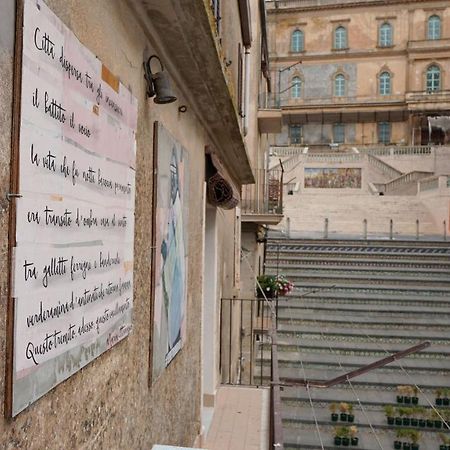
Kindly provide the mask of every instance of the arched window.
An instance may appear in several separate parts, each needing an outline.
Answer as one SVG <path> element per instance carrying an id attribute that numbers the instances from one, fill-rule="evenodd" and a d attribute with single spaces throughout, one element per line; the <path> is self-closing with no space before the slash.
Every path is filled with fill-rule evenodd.
<path id="1" fill-rule="evenodd" d="M 294 52 L 302 52 L 304 49 L 304 33 L 300 30 L 296 30 L 292 33 L 291 40 L 291 51 Z"/>
<path id="2" fill-rule="evenodd" d="M 292 98 L 300 98 L 301 96 L 302 81 L 300 77 L 297 76 L 292 79 Z"/>
<path id="3" fill-rule="evenodd" d="M 389 72 L 382 72 L 379 77 L 379 91 L 380 95 L 390 95 L 391 93 L 391 76 Z"/>
<path id="4" fill-rule="evenodd" d="M 337 49 L 345 49 L 348 47 L 347 44 L 347 31 L 345 27 L 341 26 L 340 26 L 335 29 L 334 36 L 334 48 Z"/>
<path id="5" fill-rule="evenodd" d="M 441 72 L 440 68 L 436 65 L 432 65 L 428 67 L 426 74 L 426 88 L 427 92 L 432 92 L 439 91 L 441 87 Z"/>
<path id="6" fill-rule="evenodd" d="M 392 46 L 393 41 L 392 36 L 392 27 L 390 23 L 385 22 L 380 26 L 379 33 L 379 46 L 382 47 L 388 47 Z"/>
<path id="7" fill-rule="evenodd" d="M 436 40 L 441 38 L 441 18 L 437 15 L 433 15 L 428 18 L 428 26 L 427 35 L 428 39 L 432 40 Z"/>
<path id="8" fill-rule="evenodd" d="M 345 96 L 346 84 L 345 76 L 342 74 L 337 74 L 334 79 L 334 95 L 338 97 L 340 97 Z"/>

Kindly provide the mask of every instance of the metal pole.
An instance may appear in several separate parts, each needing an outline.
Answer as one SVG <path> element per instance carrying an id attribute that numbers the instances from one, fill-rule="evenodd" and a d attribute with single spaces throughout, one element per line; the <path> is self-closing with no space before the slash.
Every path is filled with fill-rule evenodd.
<path id="1" fill-rule="evenodd" d="M 419 219 L 416 219 L 416 240 L 419 240 Z"/>
<path id="2" fill-rule="evenodd" d="M 390 219 L 390 222 L 389 237 L 391 241 L 393 238 L 393 219 Z"/>
<path id="3" fill-rule="evenodd" d="M 328 228 L 329 222 L 328 218 L 325 218 L 324 223 L 324 239 L 328 239 Z"/>
<path id="4" fill-rule="evenodd" d="M 363 222 L 363 231 L 364 239 L 367 240 L 367 219 L 364 219 Z"/>
<path id="5" fill-rule="evenodd" d="M 443 236 L 445 242 L 447 240 L 446 231 L 447 231 L 446 228 L 446 222 L 444 219 L 443 224 L 443 232 L 444 230 Z"/>

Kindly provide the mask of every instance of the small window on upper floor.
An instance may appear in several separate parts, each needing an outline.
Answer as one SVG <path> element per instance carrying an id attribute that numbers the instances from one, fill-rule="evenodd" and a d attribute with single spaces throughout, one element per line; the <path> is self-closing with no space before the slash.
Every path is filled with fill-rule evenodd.
<path id="1" fill-rule="evenodd" d="M 441 18 L 437 15 L 433 15 L 428 18 L 427 37 L 428 39 L 433 40 L 437 40 L 441 38 Z"/>
<path id="2" fill-rule="evenodd" d="M 391 47 L 393 44 L 393 34 L 392 25 L 389 23 L 385 22 L 380 26 L 379 33 L 379 46 L 382 47 Z"/>
<path id="3" fill-rule="evenodd" d="M 379 94 L 382 95 L 390 95 L 391 93 L 391 76 L 389 72 L 382 72 L 379 77 Z"/>
<path id="4" fill-rule="evenodd" d="M 301 98 L 302 82 L 301 78 L 296 76 L 292 79 L 292 83 L 291 90 L 292 98 Z"/>
<path id="5" fill-rule="evenodd" d="M 426 73 L 426 88 L 427 92 L 435 92 L 440 90 L 441 88 L 441 70 L 439 66 L 433 64 L 433 65 L 429 66 Z"/>
<path id="6" fill-rule="evenodd" d="M 291 39 L 291 51 L 294 52 L 300 52 L 304 51 L 304 35 L 303 31 L 299 30 L 295 30 L 292 34 Z"/>
<path id="7" fill-rule="evenodd" d="M 384 144 L 389 144 L 391 141 L 391 124 L 388 122 L 382 122 L 378 123 L 378 142 Z"/>
<path id="8" fill-rule="evenodd" d="M 289 126 L 289 139 L 291 144 L 301 144 L 302 140 L 302 135 L 303 133 L 302 126 L 297 124 L 294 124 Z"/>
<path id="9" fill-rule="evenodd" d="M 336 143 L 344 143 L 345 141 L 345 125 L 342 123 L 335 123 L 333 126 L 333 142 Z"/>
<path id="10" fill-rule="evenodd" d="M 338 97 L 342 97 L 345 96 L 346 86 L 346 80 L 344 75 L 342 74 L 337 74 L 334 79 L 334 96 Z"/>
<path id="11" fill-rule="evenodd" d="M 347 37 L 347 31 L 345 27 L 341 26 L 340 26 L 335 29 L 334 34 L 334 49 L 344 49 L 348 48 Z"/>

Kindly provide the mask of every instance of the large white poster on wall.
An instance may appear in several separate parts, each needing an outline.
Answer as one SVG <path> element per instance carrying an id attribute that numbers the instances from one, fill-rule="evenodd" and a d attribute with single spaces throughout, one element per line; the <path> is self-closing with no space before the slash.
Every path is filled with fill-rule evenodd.
<path id="1" fill-rule="evenodd" d="M 135 185 L 135 139 L 137 115 L 137 101 L 109 70 L 92 54 L 41 0 L 25 0 L 24 9 L 19 184 L 20 197 L 17 201 L 16 240 L 13 271 L 14 323 L 13 416 L 17 414 L 51 389 L 128 335 L 132 329 L 134 207 Z"/>

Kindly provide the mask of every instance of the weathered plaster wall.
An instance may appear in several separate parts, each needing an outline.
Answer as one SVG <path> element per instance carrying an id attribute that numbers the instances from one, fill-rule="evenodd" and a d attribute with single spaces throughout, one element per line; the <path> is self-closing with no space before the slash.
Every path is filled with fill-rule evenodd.
<path id="1" fill-rule="evenodd" d="M 92 52 L 131 90 L 138 100 L 136 199 L 133 332 L 129 337 L 43 397 L 13 420 L 0 419 L 0 449 L 26 448 L 31 449 L 138 449 L 149 448 L 156 442 L 190 446 L 200 430 L 200 375 L 202 278 L 204 197 L 204 147 L 211 142 L 191 108 L 184 114 L 178 112 L 179 104 L 157 105 L 146 98 L 142 62 L 153 48 L 153 44 L 147 41 L 135 18 L 124 2 L 112 2 L 108 0 L 48 0 L 48 5 Z M 185 346 L 153 386 L 148 387 L 151 319 L 150 312 L 151 235 L 151 216 L 153 123 L 158 119 L 189 152 L 190 179 L 189 196 L 189 238 L 188 295 Z M 1 27 L 0 80 L 0 198 L 5 198 L 9 183 L 11 87 L 12 75 L 12 0 L 0 2 Z M 233 251 L 231 245 L 221 255 L 220 281 L 224 281 L 228 295 L 232 291 Z M 1 295 L 0 312 L 0 353 L 4 355 L 6 334 L 5 330 L 6 304 L 5 292 L 7 271 L 3 270 L 0 276 Z M 2 268 L 7 266 L 7 244 L 5 202 L 0 200 L 0 261 Z M 234 212 L 226 212 L 219 220 L 222 233 L 219 238 L 221 244 L 233 234 Z M 0 361 L 0 403 L 3 409 L 4 393 L 4 356 Z M 180 86 L 174 86 L 175 94 L 182 99 Z"/>
<path id="2" fill-rule="evenodd" d="M 0 359 L 0 413 L 3 417 L 4 409 L 5 376 L 6 331 L 6 317 L 8 274 L 8 233 L 9 205 L 6 199 L 6 194 L 9 190 L 9 184 L 10 178 L 9 165 L 11 154 L 11 125 L 13 70 L 15 15 L 15 0 L 0 1 L 0 15 L 1 19 L 0 34 L 0 265 L 1 269 L 0 274 L 0 355 L 3 355 Z M 7 442 L 3 443 L 0 437 L 0 448 L 16 448 L 16 436 L 12 433 Z M 0 418 L 0 436 L 3 436 L 4 424 Z M 22 421 L 21 427 L 27 427 L 27 421 Z"/>

